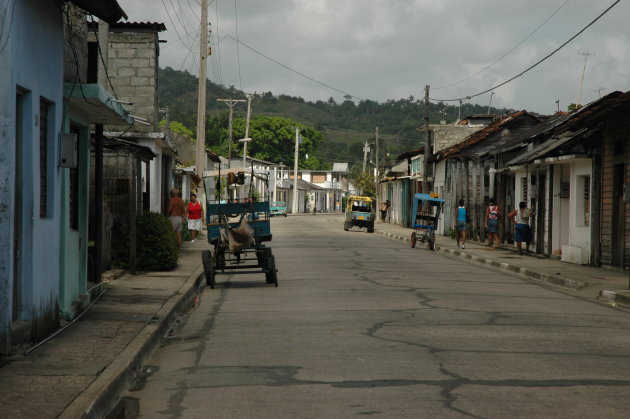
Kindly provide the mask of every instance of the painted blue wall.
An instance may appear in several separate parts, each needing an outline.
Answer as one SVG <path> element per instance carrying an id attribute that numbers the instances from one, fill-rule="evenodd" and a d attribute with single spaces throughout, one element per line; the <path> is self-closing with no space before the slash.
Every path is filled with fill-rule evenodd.
<path id="1" fill-rule="evenodd" d="M 0 324 L 2 328 L 0 341 L 6 341 L 7 326 L 11 323 L 13 283 L 14 204 L 15 192 L 15 123 L 16 117 L 15 98 L 17 86 L 26 90 L 23 129 L 23 204 L 20 209 L 22 220 L 21 231 L 22 283 L 20 320 L 32 321 L 34 337 L 45 335 L 58 319 L 58 299 L 60 244 L 60 170 L 58 166 L 58 135 L 61 130 L 63 106 L 63 63 L 64 45 L 62 12 L 57 2 L 48 0 L 20 0 L 8 2 L 13 6 L 9 29 L 3 27 L 2 40 L 9 34 L 10 38 L 4 50 L 0 52 L 0 85 L 2 92 L 0 102 L 0 179 L 2 186 L 0 197 L 0 287 Z M 49 213 L 46 218 L 40 218 L 39 211 L 40 200 L 39 159 L 39 112 L 40 96 L 51 102 L 49 116 L 48 179 Z M 0 10 L 4 10 L 8 1 L 0 0 Z"/>

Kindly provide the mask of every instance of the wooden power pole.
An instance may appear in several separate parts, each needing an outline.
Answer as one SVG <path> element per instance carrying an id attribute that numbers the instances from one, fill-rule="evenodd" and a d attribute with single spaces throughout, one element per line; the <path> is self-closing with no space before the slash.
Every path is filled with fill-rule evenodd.
<path id="1" fill-rule="evenodd" d="M 245 102 L 247 100 L 227 99 L 217 99 L 218 102 L 224 102 L 229 108 L 229 123 L 228 130 L 229 134 L 228 145 L 228 167 L 231 167 L 231 152 L 233 139 L 232 138 L 232 126 L 233 112 L 233 108 L 237 103 L 241 102 Z"/>
<path id="2" fill-rule="evenodd" d="M 206 86 L 207 56 L 209 55 L 208 42 L 208 0 L 201 0 L 200 47 L 200 64 L 199 75 L 198 98 L 197 123 L 197 142 L 195 166 L 196 173 L 199 177 L 203 177 L 203 172 L 205 168 L 206 157 L 205 152 L 206 107 Z"/>
<path id="3" fill-rule="evenodd" d="M 429 164 L 428 160 L 431 154 L 430 151 L 431 147 L 429 123 L 429 94 L 430 86 L 426 84 L 425 89 L 425 128 L 426 138 L 424 148 L 424 170 L 422 188 L 422 192 L 427 194 L 431 191 L 429 183 Z"/>

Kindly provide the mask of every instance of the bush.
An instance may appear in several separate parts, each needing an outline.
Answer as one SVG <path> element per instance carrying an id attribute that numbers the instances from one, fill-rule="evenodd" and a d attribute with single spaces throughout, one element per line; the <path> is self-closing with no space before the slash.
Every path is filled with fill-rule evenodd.
<path id="1" fill-rule="evenodd" d="M 150 270 L 157 271 L 174 269 L 177 265 L 179 250 L 176 234 L 167 218 L 159 213 L 145 212 L 143 215 L 138 217 L 136 222 L 137 230 L 137 254 L 138 268 L 141 270 Z"/>

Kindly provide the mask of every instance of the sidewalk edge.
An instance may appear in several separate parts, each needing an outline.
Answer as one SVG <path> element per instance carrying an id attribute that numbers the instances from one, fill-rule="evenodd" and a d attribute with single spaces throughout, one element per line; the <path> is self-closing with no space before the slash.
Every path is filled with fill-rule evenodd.
<path id="1" fill-rule="evenodd" d="M 203 267 L 201 264 L 173 296 L 172 295 L 157 313 L 152 321 L 146 325 L 109 366 L 107 366 L 89 386 L 70 403 L 58 417 L 59 419 L 94 418 L 104 417 L 113 409 L 120 396 L 127 390 L 140 371 L 144 360 L 156 350 L 165 334 L 173 323 L 176 315 L 187 307 L 193 300 L 203 278 Z"/>
<path id="2" fill-rule="evenodd" d="M 435 251 L 456 257 L 481 265 L 486 265 L 494 267 L 510 273 L 522 275 L 534 280 L 548 283 L 575 290 L 581 289 L 589 285 L 587 282 L 574 280 L 566 278 L 559 278 L 513 264 L 502 262 L 498 262 L 494 260 L 470 254 L 463 251 L 452 249 L 442 246 L 437 245 Z M 378 231 L 377 229 L 376 234 L 391 239 L 409 242 L 409 237 L 404 237 L 393 233 Z"/>

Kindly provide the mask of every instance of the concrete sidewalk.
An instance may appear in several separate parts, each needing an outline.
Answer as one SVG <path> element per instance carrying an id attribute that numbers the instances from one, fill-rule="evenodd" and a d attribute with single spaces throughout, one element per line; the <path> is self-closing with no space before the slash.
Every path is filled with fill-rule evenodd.
<path id="1" fill-rule="evenodd" d="M 178 315 L 193 305 L 200 285 L 204 281 L 200 250 L 211 248 L 205 240 L 193 243 L 187 242 L 182 247 L 178 267 L 171 272 L 149 272 L 138 275 L 125 275 L 116 280 L 105 282 L 103 294 L 80 319 L 45 343 L 24 355 L 24 350 L 8 359 L 8 363 L 0 369 L 0 416 L 6 418 L 63 418 L 102 417 L 110 411 L 120 396 L 142 373 L 142 363 L 160 344 Z"/>
<path id="2" fill-rule="evenodd" d="M 596 299 L 630 307 L 629 272 L 617 271 L 563 262 L 554 258 L 541 257 L 532 253 L 520 255 L 512 245 L 505 245 L 491 251 L 485 243 L 468 241 L 463 249 L 458 248 L 456 240 L 447 237 L 438 235 L 436 239 L 436 251 L 446 255 L 465 259 L 473 263 L 488 266 L 522 276 L 532 280 L 539 281 L 563 287 L 584 297 Z M 412 229 L 391 224 L 378 222 L 375 226 L 375 233 L 382 236 L 401 241 L 409 245 Z M 419 250 L 427 248 L 426 244 L 418 242 L 416 246 Z"/>

